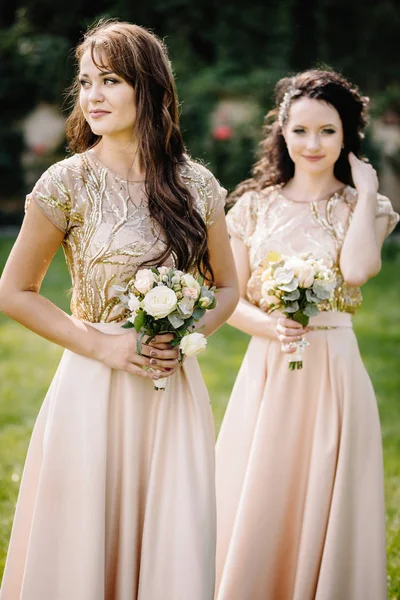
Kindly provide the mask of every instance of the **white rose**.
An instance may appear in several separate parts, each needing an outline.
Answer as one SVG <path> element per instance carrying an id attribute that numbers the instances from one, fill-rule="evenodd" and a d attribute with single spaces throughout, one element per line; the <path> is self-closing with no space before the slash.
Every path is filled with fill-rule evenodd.
<path id="1" fill-rule="evenodd" d="M 164 318 L 175 310 L 177 305 L 177 298 L 175 292 L 166 286 L 156 287 L 150 290 L 145 296 L 143 302 L 143 307 L 146 312 L 157 319 Z"/>
<path id="2" fill-rule="evenodd" d="M 180 343 L 180 348 L 183 354 L 189 357 L 194 356 L 205 350 L 207 345 L 207 341 L 203 334 L 195 332 L 185 336 L 184 336 Z"/>
<path id="3" fill-rule="evenodd" d="M 295 276 L 298 277 L 301 270 L 304 266 L 305 265 L 305 261 L 297 257 L 293 257 L 288 259 L 285 263 L 284 268 L 293 270 Z"/>
<path id="4" fill-rule="evenodd" d="M 291 283 L 295 275 L 293 269 L 288 269 L 284 267 L 279 267 L 275 269 L 274 274 L 274 278 L 278 284 L 279 285 L 285 285 Z"/>
<path id="5" fill-rule="evenodd" d="M 184 288 L 183 289 L 183 295 L 188 298 L 195 300 L 198 298 L 198 291 L 196 288 L 190 287 L 186 287 Z"/>
<path id="6" fill-rule="evenodd" d="M 300 288 L 308 288 L 312 286 L 314 281 L 315 276 L 315 272 L 314 267 L 310 264 L 304 263 L 298 274 L 298 283 Z"/>
<path id="7" fill-rule="evenodd" d="M 208 308 L 212 302 L 212 301 L 209 297 L 205 296 L 203 297 L 201 297 L 199 301 L 199 304 L 201 308 Z"/>
<path id="8" fill-rule="evenodd" d="M 129 297 L 128 306 L 129 310 L 136 313 L 140 307 L 140 302 L 138 298 L 134 295 L 131 293 L 130 292 Z"/>
<path id="9" fill-rule="evenodd" d="M 134 286 L 140 293 L 145 294 L 151 290 L 154 284 L 158 279 L 156 275 L 149 269 L 140 269 L 136 274 Z"/>
<path id="10" fill-rule="evenodd" d="M 184 287 L 196 289 L 197 293 L 196 300 L 200 292 L 200 286 L 199 284 L 193 276 L 189 274 L 184 274 L 181 278 L 181 285 Z"/>

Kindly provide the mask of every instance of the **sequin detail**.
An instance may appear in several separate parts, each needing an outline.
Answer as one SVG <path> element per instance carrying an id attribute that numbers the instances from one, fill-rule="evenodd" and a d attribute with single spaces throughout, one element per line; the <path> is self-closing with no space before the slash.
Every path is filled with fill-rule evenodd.
<path id="1" fill-rule="evenodd" d="M 133 183 L 125 182 L 86 153 L 75 155 L 50 167 L 43 175 L 27 198 L 26 207 L 34 200 L 52 222 L 64 233 L 63 248 L 72 281 L 71 312 L 77 318 L 90 322 L 116 322 L 122 320 L 127 316 L 116 295 L 114 285 L 124 285 L 134 274 L 143 261 L 155 259 L 165 249 L 165 236 L 149 214 L 144 182 Z M 194 198 L 196 208 L 209 227 L 218 213 L 224 208 L 226 192 L 206 168 L 192 161 L 188 161 L 182 167 L 181 176 Z M 173 267 L 173 260 L 171 256 L 165 265 Z"/>
<path id="2" fill-rule="evenodd" d="M 340 251 L 357 201 L 357 191 L 349 186 L 324 200 L 316 202 L 298 202 L 287 199 L 282 193 L 281 186 L 273 186 L 258 192 L 253 191 L 245 193 L 236 203 L 227 216 L 228 229 L 231 234 L 239 238 L 247 245 L 249 252 L 249 262 L 251 274 L 246 287 L 246 295 L 249 301 L 261 307 L 261 280 L 262 264 L 269 252 L 273 251 L 287 256 L 307 254 L 317 259 L 323 259 L 326 265 L 335 270 L 338 282 L 333 299 L 320 305 L 321 311 L 337 311 L 354 314 L 362 302 L 361 288 L 346 286 L 339 268 Z M 389 232 L 397 222 L 398 218 L 387 198 L 378 194 L 376 216 L 389 215 Z"/>

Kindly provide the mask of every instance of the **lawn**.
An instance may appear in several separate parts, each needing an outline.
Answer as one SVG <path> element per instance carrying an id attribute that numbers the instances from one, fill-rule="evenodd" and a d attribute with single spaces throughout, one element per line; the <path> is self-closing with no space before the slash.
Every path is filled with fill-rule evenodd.
<path id="1" fill-rule="evenodd" d="M 388 257 L 379 276 L 365 286 L 363 307 L 355 317 L 355 327 L 362 355 L 375 387 L 377 395 L 382 426 L 385 465 L 389 600 L 400 600 L 400 313 L 400 279 L 399 275 L 400 259 L 396 251 L 386 252 Z M 3 570 L 8 541 L 18 489 L 28 443 L 35 418 L 62 353 L 61 349 L 40 338 L 0 314 L 0 560 L 0 575 Z M 226 325 L 210 339 L 208 351 L 201 357 L 202 369 L 209 388 L 213 406 L 216 427 L 218 431 L 234 380 L 248 342 L 248 337 Z M 44 282 L 41 292 L 67 311 L 69 302 L 68 293 L 69 280 L 61 251 L 56 257 Z M 13 243 L 13 238 L 2 238 L 0 242 L 0 270 Z"/>

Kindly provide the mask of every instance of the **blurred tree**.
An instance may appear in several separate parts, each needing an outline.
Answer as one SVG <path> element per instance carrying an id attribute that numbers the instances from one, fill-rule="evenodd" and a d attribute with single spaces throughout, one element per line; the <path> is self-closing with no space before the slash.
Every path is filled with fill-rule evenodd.
<path id="1" fill-rule="evenodd" d="M 8 129 L 8 147 L 18 153 L 21 146 L 15 125 L 39 100 L 60 101 L 62 91 L 71 81 L 73 69 L 73 55 L 67 50 L 74 46 L 88 26 L 100 17 L 116 17 L 138 23 L 150 28 L 166 41 L 176 74 L 177 85 L 182 102 L 182 126 L 187 144 L 193 156 L 210 160 L 224 184 L 233 187 L 239 179 L 247 175 L 263 115 L 270 108 L 272 89 L 277 79 L 285 74 L 320 64 L 328 64 L 352 79 L 370 96 L 399 81 L 399 66 L 393 55 L 400 32 L 400 13 L 397 0 L 310 0 L 306 5 L 300 0 L 270 0 L 266 3 L 232 0 L 228 3 L 216 3 L 212 0 L 154 0 L 140 4 L 125 0 L 71 0 L 67 3 L 56 3 L 52 0 L 17 0 L 13 3 L 2 3 L 0 10 L 0 74 L 2 81 L 0 92 L 0 136 Z M 221 98 L 234 97 L 256 99 L 260 107 L 259 114 L 248 128 L 237 128 L 229 140 L 218 140 L 212 137 L 210 115 Z M 11 171 L 9 190 L 21 188 L 21 178 Z M 0 173 L 4 178 L 6 165 L 19 163 L 17 155 L 10 161 L 3 160 L 0 152 Z M 0 138 L 0 144 L 4 149 L 5 139 Z M 9 143 L 14 134 L 15 144 Z"/>

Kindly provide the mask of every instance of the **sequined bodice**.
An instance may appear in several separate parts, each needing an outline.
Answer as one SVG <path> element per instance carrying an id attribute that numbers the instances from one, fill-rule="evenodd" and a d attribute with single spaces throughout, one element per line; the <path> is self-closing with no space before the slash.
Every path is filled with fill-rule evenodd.
<path id="1" fill-rule="evenodd" d="M 348 185 L 340 193 L 336 193 L 326 200 L 302 203 L 290 200 L 283 195 L 280 185 L 267 188 L 260 192 L 248 192 L 242 196 L 228 214 L 227 221 L 230 233 L 240 238 L 248 247 L 251 276 L 247 285 L 247 297 L 254 305 L 259 303 L 261 291 L 260 265 L 271 250 L 286 256 L 309 254 L 315 258 L 323 259 L 326 264 L 335 269 L 339 281 L 333 300 L 324 304 L 321 309 L 354 313 L 361 303 L 362 297 L 360 288 L 351 288 L 344 283 L 339 268 L 340 251 L 348 228 L 357 199 L 357 191 Z M 389 215 L 389 227 L 393 228 L 398 219 L 388 199 L 378 194 L 377 205 L 377 217 L 385 214 Z"/>
<path id="2" fill-rule="evenodd" d="M 165 244 L 164 234 L 150 216 L 144 182 L 130 183 L 125 181 L 99 163 L 88 152 L 75 155 L 54 165 L 43 175 L 27 198 L 27 208 L 33 199 L 55 225 L 65 233 L 63 247 L 72 281 L 71 311 L 77 318 L 91 322 L 102 322 L 119 321 L 124 317 L 123 308 L 120 304 L 113 286 L 125 284 L 134 274 L 139 264 L 157 257 L 164 250 Z M 209 226 L 224 205 L 226 192 L 206 168 L 189 160 L 181 168 L 181 177 L 194 198 L 196 208 Z M 166 264 L 173 265 L 172 256 Z"/>

